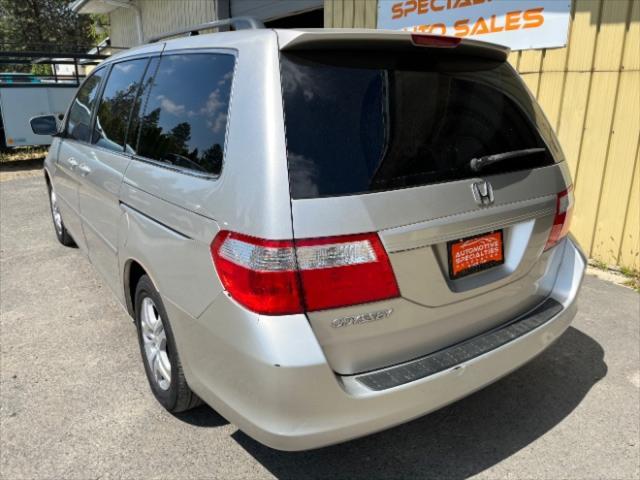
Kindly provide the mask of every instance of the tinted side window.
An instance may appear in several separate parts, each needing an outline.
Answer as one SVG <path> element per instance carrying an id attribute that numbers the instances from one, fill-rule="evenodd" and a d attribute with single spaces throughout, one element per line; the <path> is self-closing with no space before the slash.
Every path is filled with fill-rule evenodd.
<path id="1" fill-rule="evenodd" d="M 142 156 L 171 165 L 191 169 L 202 173 L 219 174 L 221 170 L 232 79 L 235 60 L 234 56 L 226 54 L 181 54 L 162 57 L 152 84 L 141 121 L 140 136 L 137 153 Z"/>
<path id="2" fill-rule="evenodd" d="M 127 129 L 131 113 L 139 88 L 141 79 L 145 69 L 148 59 L 136 59 L 115 64 L 112 68 L 106 83 L 104 90 L 97 112 L 92 141 L 101 147 L 117 151 L 123 151 L 126 139 Z"/>
<path id="3" fill-rule="evenodd" d="M 127 144 L 126 149 L 128 153 L 136 153 L 135 149 L 137 145 L 139 137 L 139 130 L 142 110 L 144 109 L 149 92 L 153 84 L 153 80 L 159 63 L 160 57 L 152 57 L 150 60 L 143 78 L 140 89 L 133 106 L 130 123 L 127 136 Z"/>
<path id="4" fill-rule="evenodd" d="M 102 79 L 106 73 L 106 69 L 102 69 L 92 74 L 83 84 L 80 88 L 73 102 L 68 116 L 66 136 L 73 139 L 88 142 L 90 139 L 90 127 L 92 111 L 94 105 L 96 101 L 99 88 Z"/>

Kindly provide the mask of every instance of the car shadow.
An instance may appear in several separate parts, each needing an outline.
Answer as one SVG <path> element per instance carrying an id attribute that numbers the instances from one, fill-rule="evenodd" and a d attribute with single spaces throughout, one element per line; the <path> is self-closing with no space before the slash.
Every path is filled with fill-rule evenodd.
<path id="1" fill-rule="evenodd" d="M 229 422 L 206 404 L 197 407 L 185 412 L 173 414 L 174 417 L 184 422 L 195 426 L 206 427 L 221 427 L 229 424 Z"/>
<path id="2" fill-rule="evenodd" d="M 607 374 L 603 348 L 593 339 L 572 326 L 555 344 L 533 361 L 496 383 L 456 403 L 414 421 L 374 435 L 321 449 L 303 452 L 280 452 L 262 445 L 238 430 L 231 437 L 275 476 L 279 478 L 447 478 L 462 479 L 483 471 L 515 453 L 540 437 L 559 423 L 575 409 L 593 386 Z"/>

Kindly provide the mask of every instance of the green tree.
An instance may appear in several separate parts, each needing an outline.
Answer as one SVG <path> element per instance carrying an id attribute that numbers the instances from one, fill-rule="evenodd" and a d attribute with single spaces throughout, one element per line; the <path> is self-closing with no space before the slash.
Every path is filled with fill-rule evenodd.
<path id="1" fill-rule="evenodd" d="M 174 145 L 173 152 L 180 155 L 185 156 L 189 156 L 189 153 L 187 149 L 187 144 L 191 137 L 191 125 L 187 122 L 183 122 L 174 126 L 169 135 Z"/>
<path id="2" fill-rule="evenodd" d="M 94 25 L 96 19 L 86 15 L 78 15 L 69 9 L 69 0 L 0 0 L 0 50 L 9 51 L 42 51 L 54 53 L 63 51 L 86 52 L 96 43 L 98 34 Z M 30 71 L 31 66 L 27 65 L 18 66 L 13 64 L 9 65 L 0 65 L 1 71 Z"/>
<path id="3" fill-rule="evenodd" d="M 210 172 L 220 172 L 222 166 L 223 154 L 222 146 L 219 144 L 214 144 L 203 152 L 202 158 L 200 162 L 205 171 Z"/>

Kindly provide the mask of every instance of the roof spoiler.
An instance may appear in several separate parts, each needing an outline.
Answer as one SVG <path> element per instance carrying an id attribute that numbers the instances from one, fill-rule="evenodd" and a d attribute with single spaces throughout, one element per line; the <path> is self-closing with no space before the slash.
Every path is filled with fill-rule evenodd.
<path id="1" fill-rule="evenodd" d="M 359 50 L 404 50 L 418 48 L 450 49 L 452 54 L 469 55 L 499 61 L 505 61 L 510 53 L 510 48 L 504 46 L 481 41 L 415 33 L 411 32 L 367 29 L 309 29 L 307 30 L 277 30 L 281 50 L 324 50 L 336 48 L 347 48 Z"/>

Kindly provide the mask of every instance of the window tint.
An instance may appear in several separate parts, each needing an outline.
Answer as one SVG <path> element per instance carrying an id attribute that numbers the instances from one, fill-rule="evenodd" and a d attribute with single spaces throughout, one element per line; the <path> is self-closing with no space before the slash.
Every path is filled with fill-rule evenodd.
<path id="1" fill-rule="evenodd" d="M 139 137 L 139 131 L 142 111 L 145 105 L 150 90 L 153 84 L 153 80 L 161 57 L 152 57 L 149 61 L 140 89 L 133 106 L 127 138 L 127 151 L 130 153 L 136 153 L 135 148 L 137 145 Z"/>
<path id="2" fill-rule="evenodd" d="M 232 55 L 222 54 L 181 54 L 162 57 L 152 84 L 143 114 L 140 121 L 140 132 L 137 154 L 155 160 L 171 165 L 191 169 L 202 173 L 219 174 L 221 169 L 232 78 L 235 60 Z"/>
<path id="3" fill-rule="evenodd" d="M 539 108 L 508 64 L 468 58 L 417 53 L 315 52 L 283 55 L 281 61 L 290 183 L 293 198 L 308 198 L 354 194 L 416 186 L 477 176 L 469 166 L 470 160 L 477 157 L 523 149 L 549 147 L 554 154 L 561 155 L 550 129 Z M 489 175 L 550 165 L 555 160 L 549 151 L 503 161 L 486 167 L 481 174 Z"/>
<path id="4" fill-rule="evenodd" d="M 90 127 L 92 110 L 96 100 L 102 78 L 107 70 L 103 68 L 95 72 L 83 83 L 74 99 L 68 116 L 66 137 L 82 141 L 89 142 L 90 138 Z"/>
<path id="5" fill-rule="evenodd" d="M 138 93 L 140 82 L 146 66 L 148 59 L 138 59 L 118 63 L 113 65 L 105 86 L 97 111 L 92 142 L 101 147 L 117 151 L 123 151 L 131 112 Z"/>

